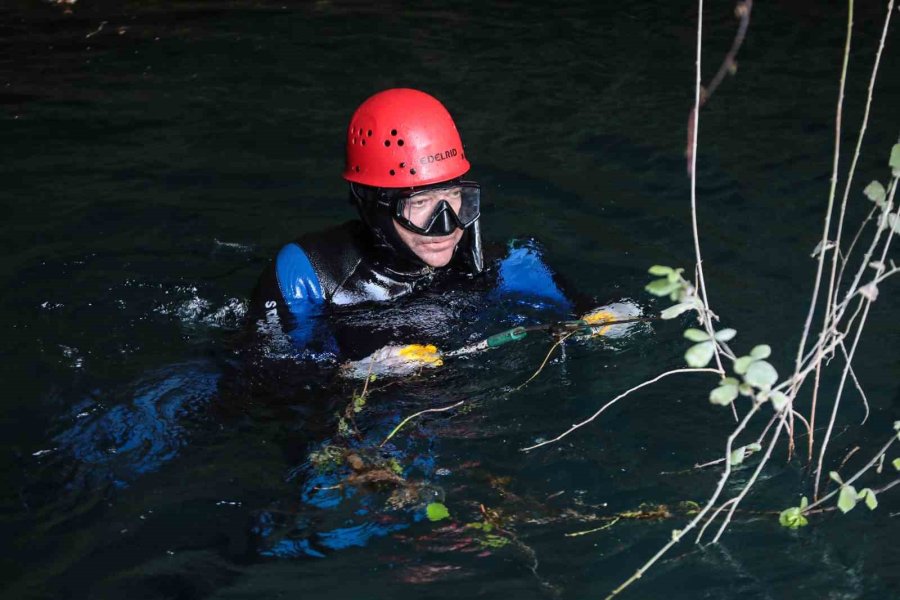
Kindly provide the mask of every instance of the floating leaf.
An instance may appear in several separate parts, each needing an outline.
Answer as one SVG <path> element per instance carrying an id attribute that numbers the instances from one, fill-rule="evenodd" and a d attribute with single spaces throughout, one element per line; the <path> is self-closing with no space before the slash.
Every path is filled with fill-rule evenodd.
<path id="1" fill-rule="evenodd" d="M 696 309 L 696 304 L 692 302 L 683 302 L 670 307 L 662 311 L 661 318 L 665 320 L 674 318 L 687 311 Z"/>
<path id="2" fill-rule="evenodd" d="M 650 282 L 645 288 L 646 291 L 656 296 L 664 296 L 668 295 L 681 286 L 676 282 L 672 282 L 667 279 L 660 279 Z"/>
<path id="3" fill-rule="evenodd" d="M 738 395 L 738 386 L 733 384 L 723 384 L 711 391 L 709 398 L 711 403 L 723 406 L 731 404 Z"/>
<path id="4" fill-rule="evenodd" d="M 693 342 L 701 342 L 706 341 L 710 339 L 708 334 L 704 331 L 695 328 L 692 328 L 685 330 L 684 335 L 685 338 Z"/>
<path id="5" fill-rule="evenodd" d="M 673 541 L 677 541 L 681 538 L 682 530 L 678 529 L 674 529 L 671 533 L 671 538 Z"/>
<path id="6" fill-rule="evenodd" d="M 849 485 L 843 485 L 841 488 L 837 505 L 840 510 L 845 514 L 854 508 L 857 503 L 857 492 L 853 486 Z"/>
<path id="7" fill-rule="evenodd" d="M 777 372 L 773 366 L 764 360 L 753 361 L 748 368 L 745 377 L 746 382 L 756 387 L 764 389 L 768 389 L 777 381 L 778 377 Z"/>
<path id="8" fill-rule="evenodd" d="M 838 484 L 842 486 L 843 482 L 839 474 L 835 471 L 830 471 L 829 474 L 830 479 L 831 479 Z"/>
<path id="9" fill-rule="evenodd" d="M 800 507 L 801 511 L 804 511 L 808 506 L 809 505 L 808 500 L 804 495 L 801 499 Z"/>
<path id="10" fill-rule="evenodd" d="M 900 471 L 900 457 L 896 458 L 891 462 L 893 466 L 896 470 Z"/>
<path id="11" fill-rule="evenodd" d="M 720 385 L 734 385 L 736 386 L 740 384 L 740 382 L 738 379 L 731 377 L 726 377 L 724 378 L 723 378 Z"/>
<path id="12" fill-rule="evenodd" d="M 790 400 L 784 392 L 772 392 L 769 396 L 769 398 L 772 402 L 772 406 L 775 410 L 775 412 L 779 412 L 783 411 L 785 406 L 787 406 Z"/>
<path id="13" fill-rule="evenodd" d="M 648 269 L 648 273 L 655 276 L 666 276 L 675 271 L 671 267 L 659 265 L 653 265 Z"/>
<path id="14" fill-rule="evenodd" d="M 426 507 L 426 516 L 431 521 L 439 521 L 446 518 L 449 518 L 450 514 L 446 506 L 441 503 L 429 503 Z"/>
<path id="15" fill-rule="evenodd" d="M 877 270 L 879 273 L 885 270 L 886 268 L 884 262 L 880 261 L 872 261 L 874 262 L 870 262 L 868 266 L 873 268 Z"/>
<path id="16" fill-rule="evenodd" d="M 755 359 L 751 356 L 744 356 L 735 360 L 734 365 L 734 369 L 736 373 L 740 375 L 744 375 L 747 371 L 749 367 Z"/>
<path id="17" fill-rule="evenodd" d="M 742 383 L 739 387 L 739 391 L 742 395 L 747 396 L 753 396 L 753 388 L 750 384 Z"/>
<path id="18" fill-rule="evenodd" d="M 889 161 L 889 165 L 892 169 L 894 177 L 900 177 L 900 143 L 896 143 L 892 148 Z"/>
<path id="19" fill-rule="evenodd" d="M 771 346 L 763 344 L 755 346 L 751 351 L 750 355 L 753 359 L 760 360 L 768 358 L 771 354 Z"/>
<path id="20" fill-rule="evenodd" d="M 797 507 L 791 507 L 781 512 L 779 516 L 779 523 L 784 527 L 791 529 L 797 529 L 807 525 L 808 521 L 802 513 L 802 509 Z"/>
<path id="21" fill-rule="evenodd" d="M 884 187 L 879 181 L 873 181 L 867 185 L 863 192 L 870 200 L 876 203 L 883 203 L 886 197 L 886 192 Z"/>
<path id="22" fill-rule="evenodd" d="M 732 339 L 736 336 L 736 330 L 731 328 L 726 328 L 715 333 L 714 336 L 717 341 L 724 342 L 730 341 Z"/>
<path id="23" fill-rule="evenodd" d="M 685 359 L 689 366 L 696 368 L 706 367 L 712 359 L 714 352 L 714 345 L 712 341 L 708 341 L 692 345 L 685 354 Z"/>
<path id="24" fill-rule="evenodd" d="M 863 500 L 868 508 L 871 510 L 875 510 L 878 506 L 878 502 L 874 491 L 869 488 L 865 488 L 860 490 L 857 496 L 858 500 Z"/>

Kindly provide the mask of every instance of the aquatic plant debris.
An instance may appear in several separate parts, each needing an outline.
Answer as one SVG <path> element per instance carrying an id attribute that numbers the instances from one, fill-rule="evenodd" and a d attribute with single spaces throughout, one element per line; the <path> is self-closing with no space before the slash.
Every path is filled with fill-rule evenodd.
<path id="1" fill-rule="evenodd" d="M 435 502 L 436 503 L 431 503 L 426 506 L 426 515 L 429 520 L 433 522 L 439 521 L 450 517 L 449 511 L 444 504 Z"/>

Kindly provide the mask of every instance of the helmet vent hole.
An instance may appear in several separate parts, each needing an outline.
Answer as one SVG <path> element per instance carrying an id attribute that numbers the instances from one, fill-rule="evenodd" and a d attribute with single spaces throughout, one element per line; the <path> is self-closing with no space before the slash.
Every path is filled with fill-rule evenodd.
<path id="1" fill-rule="evenodd" d="M 399 138 L 397 142 L 398 146 L 403 146 L 404 144 L 404 140 Z"/>
<path id="2" fill-rule="evenodd" d="M 356 144 L 356 139 L 355 137 L 351 139 L 351 143 L 354 144 Z"/>
<path id="3" fill-rule="evenodd" d="M 397 130 L 396 129 L 392 129 L 391 131 L 391 135 L 394 136 L 398 135 L 397 134 Z"/>
<path id="4" fill-rule="evenodd" d="M 361 143 L 364 147 L 366 145 L 366 141 L 367 140 L 363 139 L 362 138 Z"/>
<path id="5" fill-rule="evenodd" d="M 416 174 L 416 170 L 413 168 L 411 168 L 409 172 L 410 172 L 411 175 L 415 175 Z"/>
<path id="6" fill-rule="evenodd" d="M 360 168 L 357 164 L 354 168 L 355 172 L 360 172 Z"/>
<path id="7" fill-rule="evenodd" d="M 391 176 L 394 176 L 395 175 L 395 171 L 392 169 L 389 171 Z"/>
<path id="8" fill-rule="evenodd" d="M 391 144 L 390 140 L 385 140 L 384 143 L 385 147 L 389 147 Z"/>
<path id="9" fill-rule="evenodd" d="M 399 165 L 400 168 L 405 168 L 405 164 L 407 163 L 404 162 L 400 162 Z"/>
<path id="10" fill-rule="evenodd" d="M 362 135 L 363 133 L 363 129 L 359 129 L 358 131 L 359 135 Z"/>
<path id="11" fill-rule="evenodd" d="M 371 137 L 373 135 L 373 131 L 371 129 L 367 131 L 367 136 Z"/>

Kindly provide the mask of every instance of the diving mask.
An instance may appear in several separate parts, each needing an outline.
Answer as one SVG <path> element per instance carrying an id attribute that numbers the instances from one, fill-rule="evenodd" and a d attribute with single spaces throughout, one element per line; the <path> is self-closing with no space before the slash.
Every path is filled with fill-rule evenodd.
<path id="1" fill-rule="evenodd" d="M 445 236 L 453 232 L 456 228 L 465 229 L 478 219 L 480 214 L 480 188 L 477 183 L 460 181 L 453 184 L 411 191 L 400 192 L 393 197 L 391 203 L 393 217 L 404 228 L 414 233 L 427 236 Z"/>

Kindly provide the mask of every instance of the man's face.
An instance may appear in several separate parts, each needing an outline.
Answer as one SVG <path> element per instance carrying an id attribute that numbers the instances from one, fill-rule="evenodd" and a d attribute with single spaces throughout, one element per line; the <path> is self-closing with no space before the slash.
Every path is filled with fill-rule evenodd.
<path id="1" fill-rule="evenodd" d="M 406 229 L 394 219 L 393 224 L 398 235 L 416 256 L 429 266 L 436 268 L 446 266 L 452 258 L 456 247 L 464 232 L 458 227 L 448 235 L 442 236 L 427 236 L 418 234 Z M 408 204 L 404 217 L 419 226 L 423 226 L 430 218 L 441 201 L 446 201 L 458 215 L 461 207 L 461 191 L 459 187 L 436 190 L 417 194 Z"/>

